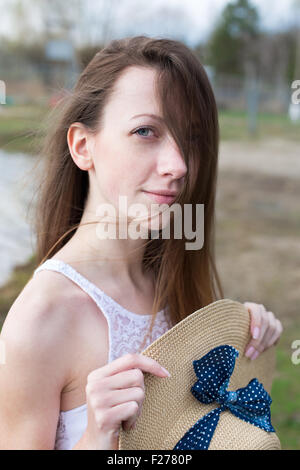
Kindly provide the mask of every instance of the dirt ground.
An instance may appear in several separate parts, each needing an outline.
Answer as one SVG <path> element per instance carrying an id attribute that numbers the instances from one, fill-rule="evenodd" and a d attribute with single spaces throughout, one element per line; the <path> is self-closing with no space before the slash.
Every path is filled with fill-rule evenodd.
<path id="1" fill-rule="evenodd" d="M 216 211 L 216 255 L 217 265 L 226 297 L 242 301 L 250 301 L 264 304 L 270 310 L 280 319 L 285 327 L 291 327 L 295 323 L 299 324 L 300 286 L 300 153 L 299 143 L 276 139 L 278 140 L 265 140 L 257 143 L 229 142 L 222 142 L 220 148 L 219 171 Z"/>
<path id="2" fill-rule="evenodd" d="M 219 165 L 220 169 L 230 169 L 245 170 L 270 176 L 287 177 L 298 180 L 300 179 L 300 142 L 271 138 L 273 139 L 262 139 L 258 141 L 222 141 L 220 145 L 220 156 Z"/>

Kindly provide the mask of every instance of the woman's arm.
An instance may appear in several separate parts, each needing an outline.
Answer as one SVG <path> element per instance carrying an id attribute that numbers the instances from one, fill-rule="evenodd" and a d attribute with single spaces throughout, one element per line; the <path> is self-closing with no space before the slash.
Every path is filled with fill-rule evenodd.
<path id="1" fill-rule="evenodd" d="M 7 316 L 0 337 L 5 347 L 5 363 L 0 365 L 0 449 L 54 449 L 56 430 L 60 407 L 60 395 L 65 383 L 64 343 L 60 329 L 62 324 L 57 321 L 57 317 L 62 315 L 51 301 L 44 301 L 31 291 L 29 286 L 17 299 L 11 308 Z"/>

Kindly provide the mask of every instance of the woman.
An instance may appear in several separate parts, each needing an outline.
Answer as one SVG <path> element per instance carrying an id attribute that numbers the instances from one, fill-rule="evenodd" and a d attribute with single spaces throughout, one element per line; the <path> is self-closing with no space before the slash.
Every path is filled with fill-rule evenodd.
<path id="1" fill-rule="evenodd" d="M 46 165 L 39 193 L 36 220 L 38 268 L 10 309 L 0 335 L 5 343 L 7 361 L 0 374 L 0 447 L 7 449 L 118 449 L 118 435 L 120 426 L 130 430 L 140 414 L 144 397 L 143 371 L 167 379 L 167 374 L 157 362 L 140 354 L 143 348 L 189 314 L 223 296 L 214 261 L 214 217 L 219 133 L 216 102 L 204 69 L 192 51 L 179 41 L 141 36 L 114 41 L 97 53 L 80 76 L 73 93 L 61 103 L 59 116 L 45 142 Z M 155 219 L 160 233 L 163 227 L 157 211 L 150 218 L 148 210 L 154 202 L 172 204 L 204 204 L 204 246 L 199 250 L 185 250 L 186 238 L 149 238 Z M 261 305 L 245 302 L 251 315 L 252 339 L 247 353 L 252 359 L 277 341 L 282 329 L 280 322 Z M 139 223 L 141 237 L 104 236 L 105 228 L 128 227 L 125 210 L 121 210 L 119 196 L 125 197 L 128 209 L 139 203 L 141 210 L 127 220 Z M 120 208 L 118 219 L 104 217 L 103 208 Z"/>

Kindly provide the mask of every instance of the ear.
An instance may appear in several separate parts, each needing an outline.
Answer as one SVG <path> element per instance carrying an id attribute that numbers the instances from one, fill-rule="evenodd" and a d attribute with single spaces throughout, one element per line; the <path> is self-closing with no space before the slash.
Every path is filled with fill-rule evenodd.
<path id="1" fill-rule="evenodd" d="M 68 130 L 67 136 L 67 140 L 71 156 L 75 164 L 82 170 L 87 171 L 93 167 L 93 161 L 91 153 L 89 148 L 91 144 L 91 135 L 86 127 L 81 123 L 76 122 L 72 123 Z"/>

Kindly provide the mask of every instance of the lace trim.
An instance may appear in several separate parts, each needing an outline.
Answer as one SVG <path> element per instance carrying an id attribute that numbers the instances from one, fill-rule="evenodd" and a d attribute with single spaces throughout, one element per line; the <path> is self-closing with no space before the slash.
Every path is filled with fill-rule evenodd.
<path id="1" fill-rule="evenodd" d="M 99 300 L 103 301 L 107 305 L 114 305 L 117 310 L 121 311 L 138 320 L 142 319 L 147 321 L 151 314 L 138 314 L 130 311 L 125 308 L 117 302 L 111 297 L 77 271 L 70 265 L 61 260 L 55 259 L 48 259 L 40 266 L 34 271 L 34 275 L 41 270 L 46 269 L 53 270 L 61 273 L 66 275 L 69 279 L 73 281 L 93 298 L 95 297 Z M 164 309 L 163 309 L 156 314 L 160 315 L 164 313 Z"/>
<path id="2" fill-rule="evenodd" d="M 67 437 L 66 436 L 67 431 L 66 430 L 66 425 L 64 421 L 64 415 L 60 412 L 57 426 L 55 442 L 55 449 L 60 447 L 61 443 L 66 441 Z"/>

